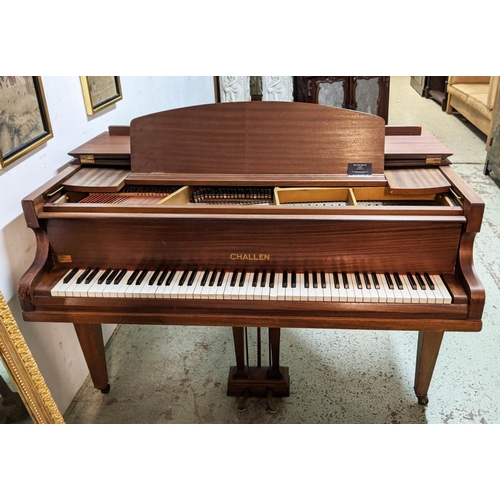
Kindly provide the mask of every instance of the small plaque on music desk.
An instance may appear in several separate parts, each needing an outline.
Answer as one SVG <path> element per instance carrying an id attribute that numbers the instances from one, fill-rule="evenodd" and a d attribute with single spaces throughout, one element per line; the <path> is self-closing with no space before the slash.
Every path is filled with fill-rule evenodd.
<path id="1" fill-rule="evenodd" d="M 372 163 L 348 163 L 348 176 L 371 176 L 372 174 Z"/>

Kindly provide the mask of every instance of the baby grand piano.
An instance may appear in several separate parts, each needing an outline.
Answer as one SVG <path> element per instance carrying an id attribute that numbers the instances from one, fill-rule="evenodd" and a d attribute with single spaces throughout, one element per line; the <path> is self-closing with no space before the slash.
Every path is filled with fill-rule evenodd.
<path id="1" fill-rule="evenodd" d="M 229 371 L 228 395 L 244 396 L 240 409 L 244 409 L 248 396 L 268 396 L 269 408 L 274 411 L 272 396 L 288 396 L 290 391 L 289 368 L 280 365 L 280 328 L 419 330 L 414 389 L 420 404 L 428 404 L 428 391 L 444 331 L 481 331 L 485 292 L 473 266 L 473 241 L 481 226 L 484 204 L 450 167 L 450 151 L 419 127 L 386 127 L 381 117 L 314 104 L 275 102 L 239 102 L 196 106 L 157 113 L 133 119 L 129 127 L 116 126 L 69 153 L 74 159 L 52 180 L 22 201 L 26 222 L 36 235 L 37 247 L 34 262 L 21 279 L 18 292 L 26 321 L 73 322 L 95 387 L 107 394 L 109 387 L 101 328 L 101 323 L 232 326 L 237 363 Z M 246 327 L 269 328 L 269 366 L 250 366 L 245 351 Z"/>

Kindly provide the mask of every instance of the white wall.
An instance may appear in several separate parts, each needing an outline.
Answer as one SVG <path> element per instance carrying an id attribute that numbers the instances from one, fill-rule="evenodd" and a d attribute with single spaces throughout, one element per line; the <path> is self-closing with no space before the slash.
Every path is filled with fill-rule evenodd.
<path id="1" fill-rule="evenodd" d="M 59 168 L 72 159 L 66 153 L 107 129 L 108 125 L 128 125 L 132 118 L 162 110 L 214 102 L 214 92 L 213 77 L 121 77 L 123 99 L 90 118 L 86 115 L 79 76 L 66 77 L 42 77 L 43 84 L 54 137 L 42 146 L 0 172 L 0 289 L 9 305 L 23 335 L 61 412 L 65 411 L 88 374 L 87 370 L 72 324 L 38 323 L 24 322 L 17 297 L 17 282 L 33 261 L 35 252 L 35 240 L 33 232 L 27 228 L 21 206 L 21 200 L 54 176 Z M 115 325 L 104 325 L 105 341 L 109 339 Z"/>

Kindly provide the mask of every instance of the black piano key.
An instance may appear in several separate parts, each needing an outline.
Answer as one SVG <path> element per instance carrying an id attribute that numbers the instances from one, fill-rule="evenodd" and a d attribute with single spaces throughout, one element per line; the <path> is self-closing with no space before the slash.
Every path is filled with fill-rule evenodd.
<path id="1" fill-rule="evenodd" d="M 265 271 L 262 272 L 261 285 L 259 286 L 264 287 L 266 286 L 267 276 L 267 272 Z"/>
<path id="2" fill-rule="evenodd" d="M 275 280 L 275 273 L 273 270 L 270 275 L 269 287 L 272 288 L 274 288 Z"/>
<path id="3" fill-rule="evenodd" d="M 435 285 L 431 278 L 428 274 L 429 273 L 424 273 L 425 280 L 426 280 L 428 285 L 430 289 L 431 290 L 435 290 Z"/>
<path id="4" fill-rule="evenodd" d="M 158 279 L 157 285 L 160 286 L 162 285 L 166 278 L 169 272 L 168 270 L 164 270 L 161 274 L 159 278 Z"/>
<path id="5" fill-rule="evenodd" d="M 397 286 L 399 290 L 402 290 L 403 288 L 403 284 L 401 279 L 398 273 L 394 273 L 394 278 Z"/>
<path id="6" fill-rule="evenodd" d="M 186 269 L 181 276 L 180 280 L 179 281 L 178 285 L 181 286 L 183 285 L 189 273 L 189 270 Z"/>
<path id="7" fill-rule="evenodd" d="M 239 287 L 243 287 L 243 286 L 245 282 L 246 276 L 246 272 L 244 269 L 241 274 L 241 275 L 239 283 Z"/>
<path id="8" fill-rule="evenodd" d="M 363 272 L 363 275 L 366 289 L 371 289 L 371 284 L 368 273 L 367 272 Z"/>
<path id="9" fill-rule="evenodd" d="M 377 277 L 376 273 L 372 272 L 371 275 L 372 279 L 375 289 L 380 289 L 380 284 Z"/>
<path id="10" fill-rule="evenodd" d="M 89 267 L 78 277 L 76 282 L 77 284 L 81 284 L 91 271 L 92 269 Z"/>
<path id="11" fill-rule="evenodd" d="M 425 290 L 426 288 L 425 282 L 423 280 L 420 274 L 419 273 L 415 273 L 416 278 L 419 285 L 422 290 Z"/>
<path id="12" fill-rule="evenodd" d="M 363 287 L 360 275 L 359 276 L 359 272 L 355 272 L 355 275 L 356 285 L 358 289 L 362 289 Z"/>
<path id="13" fill-rule="evenodd" d="M 219 271 L 215 270 L 212 273 L 212 274 L 209 281 L 209 287 L 214 286 L 215 282 L 218 272 Z"/>
<path id="14" fill-rule="evenodd" d="M 333 272 L 332 274 L 333 274 L 334 285 L 336 289 L 340 288 L 340 286 L 339 277 L 337 272 Z"/>
<path id="15" fill-rule="evenodd" d="M 407 273 L 407 277 L 409 282 L 412 289 L 415 290 L 417 289 L 417 285 L 411 273 Z"/>
<path id="16" fill-rule="evenodd" d="M 148 285 L 150 286 L 154 285 L 155 282 L 159 275 L 160 271 L 160 270 L 157 269 L 153 274 L 150 279 Z"/>
<path id="17" fill-rule="evenodd" d="M 210 272 L 209 270 L 206 270 L 203 275 L 202 278 L 201 282 L 201 286 L 205 286 L 209 276 Z"/>
<path id="18" fill-rule="evenodd" d="M 196 277 L 196 276 L 198 272 L 197 270 L 193 270 L 191 274 L 187 284 L 188 286 L 192 286 Z"/>
<path id="19" fill-rule="evenodd" d="M 304 273 L 304 286 L 305 288 L 309 288 L 309 274 L 306 270 Z"/>
<path id="20" fill-rule="evenodd" d="M 106 282 L 107 285 L 111 284 L 112 282 L 115 278 L 119 272 L 120 270 L 118 269 L 116 269 L 107 277 Z"/>
<path id="21" fill-rule="evenodd" d="M 114 285 L 118 285 L 122 280 L 125 275 L 126 275 L 127 271 L 128 270 L 124 269 L 117 275 L 116 279 L 115 277 Z"/>
<path id="22" fill-rule="evenodd" d="M 349 289 L 349 283 L 348 279 L 347 274 L 346 272 L 342 272 L 342 275 L 343 285 L 345 289 Z"/>
<path id="23" fill-rule="evenodd" d="M 312 273 L 313 281 L 313 288 L 318 288 L 318 286 L 317 273 L 315 272 Z"/>
<path id="24" fill-rule="evenodd" d="M 110 274 L 112 270 L 111 268 L 107 268 L 101 275 L 98 280 L 98 284 L 103 284 L 109 274 Z M 131 284 L 133 282 L 127 282 L 127 284 Z"/>
<path id="25" fill-rule="evenodd" d="M 172 282 L 173 279 L 176 274 L 177 271 L 175 269 L 171 271 L 166 281 L 166 286 L 169 286 Z"/>
<path id="26" fill-rule="evenodd" d="M 292 288 L 296 288 L 297 281 L 296 278 L 296 272 L 294 271 L 292 271 L 291 276 L 291 286 Z"/>
<path id="27" fill-rule="evenodd" d="M 325 272 L 321 272 L 320 275 L 321 280 L 321 284 L 322 288 L 326 288 L 326 277 Z"/>
<path id="28" fill-rule="evenodd" d="M 288 284 L 288 273 L 289 272 L 285 271 L 283 273 L 282 287 L 285 288 L 287 288 Z"/>
<path id="29" fill-rule="evenodd" d="M 76 274 L 79 270 L 80 269 L 76 267 L 63 279 L 63 283 L 69 283 L 69 282 Z"/>
<path id="30" fill-rule="evenodd" d="M 87 277 L 85 281 L 85 284 L 89 284 L 95 277 L 99 271 L 99 268 L 95 268 Z"/>
<path id="31" fill-rule="evenodd" d="M 235 287 L 236 285 L 237 278 L 238 274 L 238 272 L 236 269 L 233 273 L 230 283 L 230 287 Z"/>
<path id="32" fill-rule="evenodd" d="M 384 275 L 388 286 L 390 290 L 394 289 L 394 285 L 391 277 L 389 273 L 385 273 Z"/>
<path id="33" fill-rule="evenodd" d="M 252 283 L 252 287 L 257 287 L 258 283 L 259 272 L 255 270 Z"/>
<path id="34" fill-rule="evenodd" d="M 222 270 L 220 273 L 219 278 L 217 282 L 217 286 L 220 287 L 222 286 L 225 274 L 225 270 Z"/>
<path id="35" fill-rule="evenodd" d="M 143 281 L 145 277 L 149 271 L 147 270 L 143 270 L 138 277 L 136 283 L 134 284 L 139 285 L 143 282 Z"/>

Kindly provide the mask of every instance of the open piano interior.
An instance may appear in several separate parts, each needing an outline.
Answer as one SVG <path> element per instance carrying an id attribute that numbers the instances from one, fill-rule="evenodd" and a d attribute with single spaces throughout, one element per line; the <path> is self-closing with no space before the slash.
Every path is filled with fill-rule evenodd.
<path id="1" fill-rule="evenodd" d="M 26 220 L 37 236 L 37 256 L 18 287 L 25 320 L 73 322 L 96 389 L 110 391 L 103 349 L 100 323 L 223 325 L 232 326 L 237 364 L 229 369 L 228 395 L 244 397 L 239 409 L 244 409 L 249 396 L 267 396 L 270 410 L 275 411 L 272 396 L 289 396 L 289 371 L 279 360 L 280 327 L 419 330 L 415 390 L 419 403 L 427 404 L 427 394 L 444 331 L 480 331 L 485 292 L 473 268 L 473 240 L 480 227 L 485 204 L 450 167 L 451 151 L 419 127 L 387 127 L 381 117 L 313 104 L 254 102 L 205 105 L 162 112 L 134 119 L 129 127 L 116 126 L 69 153 L 74 158 L 55 179 L 22 201 Z M 246 327 L 269 328 L 269 366 L 254 366 L 248 366 L 245 342 Z"/>

